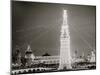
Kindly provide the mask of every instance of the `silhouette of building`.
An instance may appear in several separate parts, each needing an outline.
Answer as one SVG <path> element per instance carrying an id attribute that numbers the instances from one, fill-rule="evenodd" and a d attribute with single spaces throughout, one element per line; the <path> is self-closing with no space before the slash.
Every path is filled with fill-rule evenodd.
<path id="1" fill-rule="evenodd" d="M 20 66 L 21 64 L 21 53 L 19 48 L 16 48 L 15 55 L 15 62 L 16 66 Z"/>
<path id="2" fill-rule="evenodd" d="M 41 56 L 52 56 L 50 54 L 46 53 Z"/>

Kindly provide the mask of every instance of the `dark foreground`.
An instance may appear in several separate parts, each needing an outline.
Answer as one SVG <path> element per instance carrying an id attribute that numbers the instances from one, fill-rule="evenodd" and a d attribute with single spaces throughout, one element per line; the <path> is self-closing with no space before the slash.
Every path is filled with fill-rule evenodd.
<path id="1" fill-rule="evenodd" d="M 12 69 L 11 75 L 12 73 L 12 75 L 23 74 L 27 74 L 36 73 L 40 73 L 53 72 L 57 72 L 61 71 L 59 72 L 66 71 L 73 71 L 86 70 L 92 70 L 96 69 L 96 63 L 75 63 L 72 65 L 72 69 L 67 69 L 65 68 L 61 70 L 58 70 L 58 68 L 59 64 L 57 67 L 57 65 L 54 67 L 49 67 L 51 66 L 45 67 L 38 67 L 40 66 L 33 68 L 34 67 L 20 68 Z"/>

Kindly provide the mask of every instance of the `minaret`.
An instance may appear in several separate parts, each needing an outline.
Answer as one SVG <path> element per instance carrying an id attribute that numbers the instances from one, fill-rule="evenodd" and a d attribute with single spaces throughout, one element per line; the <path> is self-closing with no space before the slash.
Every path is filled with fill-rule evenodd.
<path id="1" fill-rule="evenodd" d="M 60 42 L 60 61 L 59 68 L 57 69 L 61 70 L 66 69 L 71 69 L 72 68 L 71 64 L 71 60 L 70 49 L 70 40 L 69 29 L 67 21 L 67 10 L 63 10 L 63 22 L 61 28 Z"/>

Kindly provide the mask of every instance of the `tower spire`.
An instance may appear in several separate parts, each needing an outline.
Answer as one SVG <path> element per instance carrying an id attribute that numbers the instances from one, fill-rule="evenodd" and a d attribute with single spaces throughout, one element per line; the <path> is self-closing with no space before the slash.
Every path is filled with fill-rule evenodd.
<path id="1" fill-rule="evenodd" d="M 63 25 L 67 25 L 68 24 L 67 21 L 67 10 L 64 9 L 63 12 Z"/>
<path id="2" fill-rule="evenodd" d="M 30 45 L 27 46 L 27 51 L 32 51 Z"/>

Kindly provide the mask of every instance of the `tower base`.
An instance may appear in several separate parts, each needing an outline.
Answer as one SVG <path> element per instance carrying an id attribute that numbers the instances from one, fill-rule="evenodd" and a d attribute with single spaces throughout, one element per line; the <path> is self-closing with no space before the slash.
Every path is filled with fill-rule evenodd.
<path id="1" fill-rule="evenodd" d="M 69 64 L 60 64 L 58 70 L 68 70 L 72 69 L 72 66 Z"/>

